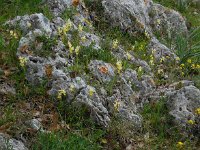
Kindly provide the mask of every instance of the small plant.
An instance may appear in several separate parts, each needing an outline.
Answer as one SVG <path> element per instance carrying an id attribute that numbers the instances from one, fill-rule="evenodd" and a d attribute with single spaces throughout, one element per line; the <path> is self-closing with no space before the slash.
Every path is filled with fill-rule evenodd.
<path id="1" fill-rule="evenodd" d="M 2 112 L 4 112 L 1 117 L 0 122 L 0 126 L 1 126 L 9 122 L 13 122 L 16 121 L 17 117 L 16 114 L 14 114 L 12 106 L 8 106 L 10 107 L 7 107 L 3 109 L 4 111 Z"/>
<path id="2" fill-rule="evenodd" d="M 44 36 L 41 36 L 36 38 L 36 43 L 32 45 L 31 49 L 32 49 L 34 55 L 36 55 L 42 57 L 48 57 L 53 55 L 52 52 L 53 54 L 52 48 L 53 50 L 53 46 L 55 46 L 57 44 L 56 39 L 48 38 Z M 40 49 L 37 48 L 38 43 L 42 43 L 42 48 Z"/>
<path id="3" fill-rule="evenodd" d="M 162 99 L 158 102 L 157 102 L 150 104 L 146 104 L 144 107 L 142 114 L 144 118 L 145 121 L 146 119 L 146 123 L 143 124 L 147 127 L 143 127 L 146 128 L 148 131 L 149 129 L 151 130 L 159 136 L 157 137 L 163 138 L 167 137 L 169 135 L 167 131 L 172 127 L 172 122 L 171 124 L 172 117 L 169 116 L 168 112 L 169 112 L 166 106 L 166 103 L 164 99 Z"/>
<path id="4" fill-rule="evenodd" d="M 181 36 L 177 36 L 176 41 L 176 43 L 177 55 L 180 57 L 181 63 L 187 62 L 186 61 L 191 58 L 193 59 L 196 59 L 198 62 L 200 59 L 200 41 L 198 40 L 200 36 L 200 27 L 199 27 L 194 30 L 186 37 L 179 35 Z"/>
<path id="5" fill-rule="evenodd" d="M 179 11 L 183 12 L 188 8 L 189 2 L 188 0 L 177 0 L 177 7 Z"/>

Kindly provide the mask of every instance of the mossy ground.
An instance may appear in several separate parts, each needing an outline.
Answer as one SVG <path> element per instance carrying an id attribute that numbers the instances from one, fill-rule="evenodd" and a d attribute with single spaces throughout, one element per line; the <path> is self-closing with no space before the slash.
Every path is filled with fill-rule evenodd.
<path id="1" fill-rule="evenodd" d="M 58 101 L 46 94 L 47 89 L 43 85 L 35 87 L 29 84 L 25 78 L 25 72 L 20 66 L 16 53 L 19 39 L 11 38 L 10 31 L 3 26 L 4 22 L 18 15 L 22 15 L 43 12 L 49 19 L 53 18 L 47 6 L 42 5 L 40 0 L 3 0 L 0 4 L 0 64 L 0 68 L 4 71 L 4 75 L 0 75 L 2 79 L 15 85 L 17 92 L 15 97 L 9 96 L 5 96 L 0 99 L 3 103 L 0 107 L 0 132 L 5 132 L 17 138 L 22 134 L 30 141 L 28 145 L 32 150 L 41 150 L 86 149 L 124 149 L 127 138 L 134 140 L 136 149 L 177 149 L 176 145 L 178 141 L 182 140 L 181 135 L 177 132 L 179 127 L 174 127 L 171 121 L 172 119 L 169 115 L 163 99 L 159 102 L 145 105 L 143 112 L 144 122 L 143 129 L 133 134 L 127 133 L 128 123 L 122 125 L 117 118 L 113 117 L 113 122 L 109 129 L 105 129 L 95 124 L 92 120 L 88 119 L 88 112 L 83 108 L 77 112 L 77 108 L 69 106 L 62 101 Z M 129 51 L 134 44 L 137 48 L 142 47 L 139 51 L 134 51 L 135 55 L 140 58 L 149 61 L 149 58 L 145 48 L 148 40 L 142 36 L 138 38 L 131 38 L 128 34 L 121 31 L 117 28 L 113 29 L 104 23 L 96 23 L 96 29 L 99 34 L 105 33 L 106 41 L 111 41 L 116 39 Z M 90 60 L 97 59 L 115 64 L 117 60 L 112 57 L 108 43 L 103 43 L 102 48 L 103 50 L 98 53 L 90 47 L 83 49 L 80 53 L 77 63 L 69 69 L 78 73 L 82 70 L 87 72 L 87 66 Z M 181 71 L 185 74 L 180 77 L 180 71 L 176 70 L 174 66 L 169 65 L 163 70 L 170 70 L 169 79 L 164 81 L 162 75 L 158 74 L 156 77 L 156 85 L 162 85 L 183 79 L 193 80 L 198 88 L 200 85 L 200 79 L 199 72 L 195 72 L 190 69 L 190 65 L 185 62 L 186 69 Z M 39 116 L 43 118 L 43 124 L 45 128 L 53 132 L 48 134 L 43 133 L 39 133 L 26 128 L 23 124 L 27 119 Z M 200 12 L 195 6 L 190 6 L 186 9 L 181 8 L 182 13 L 188 20 L 192 28 L 200 25 L 200 17 L 197 15 L 192 15 L 194 11 Z M 158 2 L 174 9 L 180 9 L 176 4 L 174 0 L 156 0 Z M 183 149 L 198 149 L 197 143 L 187 138 Z M 127 61 L 123 61 L 123 67 L 135 69 L 138 67 L 134 66 Z M 116 84 L 114 79 L 107 87 L 108 92 L 112 94 L 112 87 Z M 64 17 L 70 17 L 72 12 L 70 10 L 65 13 Z M 22 34 L 17 30 L 15 29 L 19 38 Z M 199 62 L 199 57 L 195 57 L 195 61 Z M 49 55 L 49 53 L 43 53 L 40 55 Z M 48 42 L 47 46 L 53 44 Z M 194 40 L 198 41 L 198 37 Z"/>

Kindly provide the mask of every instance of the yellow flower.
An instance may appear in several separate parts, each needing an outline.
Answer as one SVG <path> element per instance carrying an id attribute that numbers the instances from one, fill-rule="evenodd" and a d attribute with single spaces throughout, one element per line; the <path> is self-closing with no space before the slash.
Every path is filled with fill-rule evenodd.
<path id="1" fill-rule="evenodd" d="M 180 58 L 178 57 L 174 58 L 177 60 L 175 61 L 180 61 Z"/>
<path id="2" fill-rule="evenodd" d="M 95 91 L 94 89 L 90 87 L 89 90 L 89 96 L 93 96 L 93 95 Z"/>
<path id="3" fill-rule="evenodd" d="M 132 55 L 128 52 L 126 54 L 128 60 L 131 60 Z"/>
<path id="4" fill-rule="evenodd" d="M 163 57 L 160 59 L 160 63 L 164 62 L 165 61 L 165 57 Z"/>
<path id="5" fill-rule="evenodd" d="M 196 114 L 199 115 L 200 115 L 200 108 L 197 108 L 195 111 Z"/>
<path id="6" fill-rule="evenodd" d="M 197 68 L 196 67 L 195 64 L 192 64 L 191 67 L 193 69 Z"/>
<path id="7" fill-rule="evenodd" d="M 178 143 L 177 141 L 177 146 L 178 148 L 182 148 L 184 145 L 184 143 L 180 141 Z"/>
<path id="8" fill-rule="evenodd" d="M 75 88 L 76 87 L 72 84 L 71 83 L 69 90 L 72 92 L 74 92 Z"/>
<path id="9" fill-rule="evenodd" d="M 181 64 L 180 67 L 180 69 L 183 69 L 185 65 L 183 64 Z"/>
<path id="10" fill-rule="evenodd" d="M 138 72 L 141 73 L 143 69 L 141 66 L 138 68 Z"/>
<path id="11" fill-rule="evenodd" d="M 118 70 L 118 73 L 120 73 L 122 69 L 122 61 L 117 61 L 116 66 Z"/>
<path id="12" fill-rule="evenodd" d="M 78 29 L 81 33 L 83 30 L 83 26 L 80 24 L 79 23 Z"/>
<path id="13" fill-rule="evenodd" d="M 150 36 L 148 32 L 146 31 L 145 30 L 145 35 L 147 39 L 150 39 Z"/>
<path id="14" fill-rule="evenodd" d="M 61 35 L 62 33 L 63 32 L 61 27 L 58 27 L 58 34 Z"/>
<path id="15" fill-rule="evenodd" d="M 23 67 L 24 67 L 27 62 L 27 58 L 23 57 L 19 57 L 20 66 Z"/>
<path id="16" fill-rule="evenodd" d="M 193 60 L 189 59 L 187 61 L 189 64 L 193 62 L 191 61 Z"/>
<path id="17" fill-rule="evenodd" d="M 16 39 L 18 38 L 17 33 L 12 30 L 10 31 L 10 35 Z"/>
<path id="18" fill-rule="evenodd" d="M 119 111 L 120 105 L 120 103 L 117 99 L 114 104 L 114 107 L 115 111 Z"/>
<path id="19" fill-rule="evenodd" d="M 198 69 L 200 69 L 200 64 L 197 64 L 196 67 Z"/>
<path id="20" fill-rule="evenodd" d="M 166 59 L 169 59 L 170 57 L 171 56 L 166 56 Z"/>
<path id="21" fill-rule="evenodd" d="M 131 48 L 131 50 L 133 50 L 134 52 L 135 48 L 135 46 L 134 44 Z"/>
<path id="22" fill-rule="evenodd" d="M 63 90 L 58 90 L 58 94 L 57 97 L 58 99 L 62 99 L 62 96 L 66 96 L 66 91 L 62 89 Z"/>
<path id="23" fill-rule="evenodd" d="M 158 74 L 163 74 L 164 72 L 164 70 L 162 69 L 158 69 L 157 73 L 158 71 Z"/>
<path id="24" fill-rule="evenodd" d="M 155 61 L 151 59 L 149 62 L 150 65 L 153 66 L 155 65 L 154 62 Z"/>
<path id="25" fill-rule="evenodd" d="M 156 21 L 157 25 L 160 25 L 161 21 L 162 20 L 158 19 Z"/>
<path id="26" fill-rule="evenodd" d="M 14 32 L 13 30 L 10 30 L 10 35 L 12 36 Z"/>
<path id="27" fill-rule="evenodd" d="M 30 28 L 32 26 L 30 22 L 27 22 L 27 27 Z"/>
<path id="28" fill-rule="evenodd" d="M 150 55 L 150 60 L 153 60 L 154 58 L 154 56 L 152 55 Z"/>
<path id="29" fill-rule="evenodd" d="M 152 53 L 153 55 L 156 51 L 154 48 L 152 51 Z"/>
<path id="30" fill-rule="evenodd" d="M 72 42 L 68 41 L 68 45 L 70 54 L 72 54 L 74 50 L 74 48 L 71 43 Z"/>
<path id="31" fill-rule="evenodd" d="M 118 43 L 119 43 L 117 39 L 113 41 L 112 48 L 115 49 L 118 47 Z"/>
<path id="32" fill-rule="evenodd" d="M 101 141 L 103 144 L 107 144 L 108 141 L 106 139 L 102 139 Z"/>
<path id="33" fill-rule="evenodd" d="M 193 125 L 195 122 L 192 120 L 188 120 L 187 122 L 188 124 Z"/>
<path id="34" fill-rule="evenodd" d="M 80 46 L 78 46 L 75 48 L 75 52 L 77 56 L 78 55 L 80 50 Z"/>
<path id="35" fill-rule="evenodd" d="M 71 28 L 72 26 L 72 22 L 68 19 L 67 23 L 64 25 L 63 30 L 64 33 L 68 32 Z"/>
<path id="36" fill-rule="evenodd" d="M 81 37 L 81 41 L 84 42 L 86 41 L 86 36 L 82 36 L 84 37 Z"/>
<path id="37" fill-rule="evenodd" d="M 90 26 L 88 27 L 92 27 L 92 23 L 88 20 L 84 18 L 83 21 L 84 22 Z"/>

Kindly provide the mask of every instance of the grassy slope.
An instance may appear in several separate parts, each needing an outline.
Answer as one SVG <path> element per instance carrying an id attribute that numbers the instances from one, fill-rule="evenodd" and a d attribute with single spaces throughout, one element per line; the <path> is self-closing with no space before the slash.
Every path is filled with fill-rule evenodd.
<path id="1" fill-rule="evenodd" d="M 10 73 L 2 77 L 6 80 L 15 84 L 17 89 L 17 93 L 16 97 L 5 97 L 4 105 L 0 107 L 0 113 L 3 116 L 0 120 L 0 131 L 5 132 L 17 137 L 22 133 L 27 134 L 26 137 L 32 142 L 36 143 L 31 149 L 42 149 L 46 150 L 63 149 L 103 149 L 101 147 L 113 149 L 123 149 L 123 143 L 118 139 L 128 137 L 134 138 L 136 142 L 135 146 L 139 149 L 176 149 L 176 143 L 181 140 L 181 136 L 173 132 L 168 133 L 167 130 L 172 127 L 171 123 L 171 119 L 168 115 L 167 110 L 162 100 L 159 104 L 152 104 L 145 106 L 143 114 L 144 118 L 144 129 L 136 137 L 132 135 L 127 135 L 126 130 L 119 122 L 115 121 L 110 129 L 106 130 L 99 127 L 90 120 L 87 120 L 88 112 L 84 110 L 77 112 L 75 108 L 68 107 L 66 111 L 66 105 L 61 103 L 57 104 L 54 103 L 51 98 L 46 99 L 46 88 L 45 90 L 41 84 L 41 87 L 33 87 L 29 85 L 25 79 L 24 73 L 20 69 L 18 61 L 15 54 L 18 44 L 18 40 L 11 38 L 8 29 L 5 29 L 2 25 L 5 21 L 19 15 L 29 14 L 37 12 L 42 12 L 51 19 L 51 15 L 48 11 L 47 7 L 40 5 L 40 0 L 4 0 L 0 5 L 1 9 L 0 10 L 0 59 L 0 68 Z M 40 108 L 42 107 L 47 112 L 51 107 L 51 115 L 54 116 L 54 123 L 45 122 L 48 129 L 51 129 L 55 132 L 51 134 L 38 134 L 34 132 L 28 132 L 25 126 L 22 125 L 27 119 L 32 118 L 37 110 L 32 104 L 33 103 Z M 141 45 L 145 45 L 146 39 L 130 39 L 128 35 L 116 29 L 105 33 L 109 40 L 117 39 L 127 48 L 134 44 L 136 40 L 140 41 L 138 47 Z M 196 8 L 192 7 L 183 12 L 193 26 L 199 26 L 200 24 L 199 17 L 192 14 L 191 12 Z M 160 0 L 159 2 L 165 5 L 176 9 L 173 0 Z M 88 55 L 88 60 L 95 58 L 95 57 L 91 51 L 86 50 L 81 52 Z M 144 56 L 145 52 L 143 49 L 142 51 L 136 52 L 138 56 L 146 60 L 150 59 Z M 192 148 L 193 141 L 186 141 L 186 149 Z M 110 60 L 110 56 L 104 58 L 105 54 L 99 54 L 98 57 L 106 60 Z M 136 67 L 124 62 L 124 66 L 135 68 Z M 60 120 L 65 120 L 65 126 L 61 127 Z M 28 114 L 23 112 L 26 107 L 28 112 L 34 112 Z M 85 62 L 77 65 L 86 65 Z M 102 33 L 101 28 L 98 28 L 99 32 Z M 194 76 L 198 81 L 199 77 Z M 109 48 L 105 44 L 105 49 Z M 27 108 L 27 104 L 32 106 Z M 116 62 L 115 59 L 111 64 Z M 46 117 L 44 113 L 42 117 Z M 44 104 L 48 106 L 43 107 Z M 18 32 L 18 33 L 20 37 L 20 32 Z"/>

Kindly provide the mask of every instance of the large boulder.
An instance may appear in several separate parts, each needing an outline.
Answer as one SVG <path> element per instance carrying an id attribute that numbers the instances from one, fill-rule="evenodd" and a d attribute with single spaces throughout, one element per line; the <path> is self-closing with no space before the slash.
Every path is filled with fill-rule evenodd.
<path id="1" fill-rule="evenodd" d="M 148 8 L 149 10 L 151 1 L 147 0 L 148 1 L 140 0 L 120 0 L 122 1 L 116 0 L 103 0 L 102 3 L 102 7 L 103 5 L 105 15 L 110 21 L 112 26 L 118 26 L 122 29 L 134 35 L 135 31 L 144 31 L 144 29 L 145 29 L 150 32 L 149 23 Z"/>
<path id="2" fill-rule="evenodd" d="M 180 33 L 187 35 L 187 28 L 186 24 L 185 19 L 180 13 L 176 11 L 165 7 L 159 4 L 153 3 L 151 8 L 149 12 L 150 18 L 150 24 L 153 30 L 153 32 L 159 34 L 162 38 L 162 36 L 170 38 L 176 38 L 176 36 Z"/>
<path id="3" fill-rule="evenodd" d="M 177 89 L 168 89 L 170 90 L 166 92 L 166 97 L 167 95 L 168 102 L 167 107 L 168 105 L 170 115 L 171 115 L 175 118 L 175 122 L 179 123 L 177 124 L 185 125 L 189 119 L 194 120 L 195 116 L 195 110 L 200 107 L 200 90 L 194 86 L 193 85 L 189 85 L 187 86 L 183 86 L 182 88 L 175 90 Z M 179 85 L 177 84 L 176 86 L 181 86 L 179 82 Z"/>

